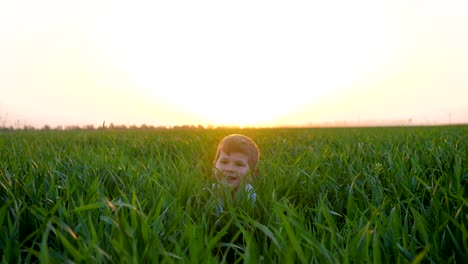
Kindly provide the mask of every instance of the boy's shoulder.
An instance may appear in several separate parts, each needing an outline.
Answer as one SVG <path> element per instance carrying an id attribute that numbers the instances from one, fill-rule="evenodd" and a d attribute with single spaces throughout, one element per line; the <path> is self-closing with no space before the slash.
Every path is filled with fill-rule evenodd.
<path id="1" fill-rule="evenodd" d="M 255 202 L 257 197 L 256 192 L 252 184 L 246 184 L 241 192 L 247 194 L 247 199 L 252 201 Z M 219 183 L 212 183 L 211 186 L 211 188 L 206 188 L 205 186 L 204 190 L 207 190 L 213 193 L 214 194 L 222 190 L 222 185 L 221 187 Z"/>
<path id="2" fill-rule="evenodd" d="M 248 199 L 253 201 L 254 202 L 255 202 L 257 197 L 256 198 L 256 193 L 254 187 L 250 184 L 246 184 L 244 189 L 247 193 L 247 195 Z"/>
<path id="3" fill-rule="evenodd" d="M 246 184 L 245 186 L 245 190 L 248 191 L 254 191 L 254 187 L 250 184 Z"/>

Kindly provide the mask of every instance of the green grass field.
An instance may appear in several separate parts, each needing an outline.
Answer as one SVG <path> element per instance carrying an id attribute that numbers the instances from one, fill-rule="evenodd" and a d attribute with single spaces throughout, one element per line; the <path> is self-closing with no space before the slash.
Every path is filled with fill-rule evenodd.
<path id="1" fill-rule="evenodd" d="M 53 263 L 129 263 L 149 262 L 176 263 L 218 263 L 235 254 L 239 263 L 462 263 L 468 259 L 468 126 L 446 127 L 281 129 L 102 130 L 84 131 L 14 131 L 0 132 L 0 251 L 4 263 L 30 262 Z M 256 180 L 257 201 L 254 208 L 230 207 L 218 218 L 215 213 L 216 199 L 205 187 L 210 186 L 211 165 L 218 141 L 229 133 L 242 133 L 254 139 L 261 150 L 260 175 Z"/>

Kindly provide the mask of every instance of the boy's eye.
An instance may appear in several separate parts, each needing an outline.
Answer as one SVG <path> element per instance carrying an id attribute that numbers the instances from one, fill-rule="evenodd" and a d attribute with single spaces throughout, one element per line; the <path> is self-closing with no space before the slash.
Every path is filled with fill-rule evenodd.
<path id="1" fill-rule="evenodd" d="M 240 162 L 236 163 L 235 165 L 240 167 L 244 167 L 246 165 L 243 163 L 238 163 Z"/>

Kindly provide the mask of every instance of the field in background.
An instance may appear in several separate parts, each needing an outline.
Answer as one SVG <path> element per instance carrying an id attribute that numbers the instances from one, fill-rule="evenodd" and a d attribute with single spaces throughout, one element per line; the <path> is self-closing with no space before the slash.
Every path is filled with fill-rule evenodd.
<path id="1" fill-rule="evenodd" d="M 177 262 L 210 263 L 222 262 L 233 255 L 248 263 L 334 263 L 363 262 L 407 263 L 414 262 L 453 263 L 468 259 L 468 126 L 447 127 L 280 129 L 98 130 L 92 131 L 32 131 L 0 132 L 0 248 L 3 261 L 8 263 L 37 261 L 46 262 Z M 212 160 L 219 140 L 230 133 L 243 133 L 253 138 L 261 149 L 260 174 L 255 183 L 258 199 L 254 208 L 232 207 L 218 218 L 215 213 L 216 199 L 209 191 Z"/>

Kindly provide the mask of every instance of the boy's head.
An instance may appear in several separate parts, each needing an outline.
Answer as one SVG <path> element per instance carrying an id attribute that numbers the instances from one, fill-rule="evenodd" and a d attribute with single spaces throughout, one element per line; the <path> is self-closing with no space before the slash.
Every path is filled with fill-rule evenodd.
<path id="1" fill-rule="evenodd" d="M 253 140 L 246 136 L 238 134 L 234 134 L 226 137 L 219 142 L 213 165 L 215 172 L 215 177 L 219 180 L 226 180 L 228 186 L 237 190 L 241 182 L 251 180 L 243 177 L 248 175 L 257 176 L 257 165 L 260 155 L 259 150 L 256 144 Z"/>

